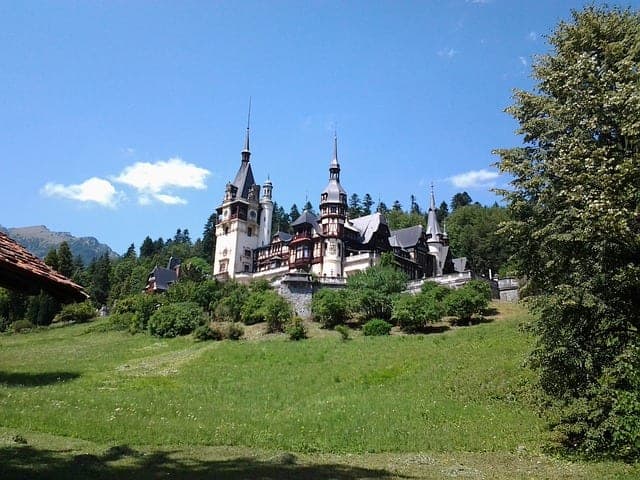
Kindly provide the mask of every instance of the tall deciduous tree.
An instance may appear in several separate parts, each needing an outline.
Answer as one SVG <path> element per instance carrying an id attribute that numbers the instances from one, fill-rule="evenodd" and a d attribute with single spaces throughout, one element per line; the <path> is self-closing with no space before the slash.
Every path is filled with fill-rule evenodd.
<path id="1" fill-rule="evenodd" d="M 533 67 L 533 78 L 538 82 L 534 91 L 515 91 L 515 104 L 506 110 L 518 121 L 525 143 L 524 147 L 500 150 L 499 170 L 513 175 L 512 190 L 504 191 L 513 219 L 504 228 L 517 253 L 517 269 L 528 278 L 527 288 L 538 316 L 533 326 L 539 340 L 533 359 L 540 372 L 540 386 L 555 406 L 555 430 L 564 445 L 592 455 L 600 453 L 638 459 L 640 449 L 640 201 L 640 14 L 626 10 L 592 7 L 573 14 L 572 21 L 560 24 L 549 38 L 553 51 L 538 58 Z"/>

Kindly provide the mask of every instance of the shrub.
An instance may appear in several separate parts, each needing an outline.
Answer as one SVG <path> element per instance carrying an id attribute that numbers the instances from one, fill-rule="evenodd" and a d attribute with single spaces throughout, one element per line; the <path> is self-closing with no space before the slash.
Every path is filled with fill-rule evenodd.
<path id="1" fill-rule="evenodd" d="M 206 341 L 213 340 L 218 341 L 224 339 L 224 333 L 219 327 L 215 327 L 209 324 L 205 324 L 199 326 L 195 329 L 193 334 L 195 339 L 199 341 Z"/>
<path id="2" fill-rule="evenodd" d="M 244 334 L 244 329 L 241 324 L 236 322 L 231 322 L 227 327 L 224 333 L 226 338 L 230 340 L 239 340 Z"/>
<path id="3" fill-rule="evenodd" d="M 433 281 L 425 281 L 421 287 L 421 293 L 426 294 L 432 296 L 439 301 L 443 301 L 446 297 L 452 290 L 445 286 L 439 284 Z"/>
<path id="4" fill-rule="evenodd" d="M 452 291 L 444 300 L 445 307 L 448 314 L 456 317 L 460 323 L 470 323 L 471 317 L 475 314 L 479 314 L 486 309 L 488 305 L 488 301 L 485 296 L 477 291 L 475 287 L 466 285 L 461 288 Z"/>
<path id="5" fill-rule="evenodd" d="M 372 319 L 363 325 L 362 331 L 365 336 L 380 336 L 389 335 L 392 325 L 385 321 L 381 319 Z"/>
<path id="6" fill-rule="evenodd" d="M 388 266 L 375 266 L 349 277 L 347 281 L 347 287 L 348 297 L 352 306 L 353 314 L 363 320 L 376 318 L 391 319 L 393 298 L 406 288 L 407 278 L 404 273 Z"/>
<path id="7" fill-rule="evenodd" d="M 424 328 L 427 323 L 435 322 L 441 319 L 444 314 L 444 308 L 441 301 L 437 298 L 442 295 L 439 289 L 429 289 L 416 295 L 406 294 L 402 294 L 394 299 L 393 307 L 392 318 L 405 333 L 414 333 Z"/>
<path id="8" fill-rule="evenodd" d="M 222 321 L 237 322 L 241 320 L 241 310 L 248 296 L 248 290 L 246 286 L 233 282 L 227 282 L 223 287 L 222 292 L 222 296 L 215 306 L 216 307 L 211 306 L 215 316 L 216 320 Z"/>
<path id="9" fill-rule="evenodd" d="M 295 341 L 300 340 L 307 338 L 307 331 L 305 327 L 303 319 L 299 317 L 294 317 L 289 323 L 286 329 L 286 333 L 287 333 L 290 339 Z"/>
<path id="10" fill-rule="evenodd" d="M 135 314 L 135 322 L 130 325 L 130 329 L 133 333 L 146 330 L 148 326 L 148 322 L 151 316 L 162 304 L 166 303 L 166 298 L 162 295 L 153 295 L 145 293 L 138 293 L 140 294 L 131 295 L 117 301 L 114 305 L 113 310 L 113 314 L 117 314 L 130 313 Z"/>
<path id="11" fill-rule="evenodd" d="M 263 321 L 267 323 L 268 331 L 273 332 L 283 331 L 285 324 L 292 318 L 292 310 L 287 301 L 275 292 L 271 290 L 258 290 L 250 293 L 243 305 L 241 309 L 241 320 L 247 325 L 258 323 Z"/>
<path id="12" fill-rule="evenodd" d="M 31 322 L 25 319 L 21 319 L 23 320 L 18 320 L 12 323 L 11 325 L 11 329 L 12 329 L 14 333 L 19 333 L 23 332 L 28 331 L 35 328 L 35 325 Z"/>
<path id="13" fill-rule="evenodd" d="M 151 315 L 148 324 L 149 333 L 156 336 L 163 337 L 173 337 L 190 333 L 203 322 L 203 312 L 198 304 L 191 302 L 176 303 L 164 305 Z"/>
<path id="14" fill-rule="evenodd" d="M 466 287 L 474 291 L 486 299 L 487 302 L 491 301 L 492 297 L 492 291 L 490 286 L 488 282 L 480 280 L 473 280 L 464 285 Z"/>
<path id="15" fill-rule="evenodd" d="M 313 296 L 312 300 L 311 309 L 314 319 L 320 323 L 323 328 L 332 328 L 347 321 L 349 314 L 349 307 L 347 297 L 347 292 L 344 290 L 325 288 L 320 290 Z"/>
<path id="16" fill-rule="evenodd" d="M 343 325 L 336 325 L 335 329 L 341 336 L 341 340 L 345 341 L 350 339 L 350 330 L 347 326 Z"/>
<path id="17" fill-rule="evenodd" d="M 126 313 L 112 314 L 103 322 L 99 322 L 91 326 L 88 332 L 97 332 L 120 331 L 128 331 L 135 333 L 137 322 L 136 314 L 129 312 Z"/>
<path id="18" fill-rule="evenodd" d="M 54 317 L 53 322 L 67 322 L 84 323 L 96 317 L 96 311 L 90 301 L 86 301 L 81 303 L 75 303 L 64 305 L 59 313 Z"/>
<path id="19" fill-rule="evenodd" d="M 196 290 L 197 285 L 194 281 L 188 280 L 181 280 L 173 284 L 169 287 L 165 294 L 169 303 L 192 302 L 196 302 Z"/>

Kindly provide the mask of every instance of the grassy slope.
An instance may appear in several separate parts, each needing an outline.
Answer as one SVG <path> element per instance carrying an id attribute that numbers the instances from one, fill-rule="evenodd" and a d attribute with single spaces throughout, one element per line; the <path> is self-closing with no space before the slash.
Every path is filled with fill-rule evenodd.
<path id="1" fill-rule="evenodd" d="M 517 329 L 524 312 L 507 306 L 508 315 L 493 322 L 426 336 L 360 337 L 341 343 L 337 334 L 300 342 L 289 342 L 282 338 L 269 341 L 194 343 L 189 339 L 161 340 L 142 335 L 135 336 L 119 333 L 86 333 L 92 327 L 84 325 L 32 334 L 0 337 L 0 422 L 9 458 L 38 457 L 26 448 L 72 441 L 70 437 L 90 442 L 84 446 L 104 468 L 103 459 L 108 445 L 137 445 L 147 453 L 171 446 L 180 450 L 179 458 L 210 458 L 218 474 L 221 460 L 234 453 L 220 453 L 219 446 L 235 446 L 237 452 L 303 451 L 302 462 L 347 465 L 360 468 L 382 461 L 389 465 L 402 461 L 405 469 L 395 466 L 393 472 L 424 473 L 432 467 L 442 474 L 449 461 L 454 469 L 462 461 L 485 476 L 488 468 L 509 471 L 519 462 L 539 466 L 550 462 L 536 463 L 543 435 L 543 424 L 522 398 L 528 374 L 521 368 L 530 340 Z M 338 478 L 376 477 L 364 469 L 360 476 L 338 471 L 325 472 Z M 30 447 L 18 447 L 9 441 L 17 433 L 29 439 Z M 251 476 L 271 474 L 260 470 L 271 454 L 265 453 Z M 134 468 L 140 457 L 123 455 L 125 468 Z M 414 462 L 415 452 L 430 452 L 430 462 Z M 293 477 L 321 478 L 297 470 Z M 43 463 L 65 462 L 65 453 Z M 631 467 L 618 466 L 605 471 L 622 473 Z M 274 478 L 287 472 L 277 470 Z"/>

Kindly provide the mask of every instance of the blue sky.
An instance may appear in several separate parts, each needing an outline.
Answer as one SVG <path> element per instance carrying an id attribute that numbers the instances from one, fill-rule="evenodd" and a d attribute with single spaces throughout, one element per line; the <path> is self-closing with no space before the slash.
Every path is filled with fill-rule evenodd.
<path id="1" fill-rule="evenodd" d="M 327 180 L 334 126 L 337 126 L 344 189 L 392 204 L 397 198 L 406 208 L 413 193 L 424 208 L 430 183 L 434 181 L 438 203 L 466 190 L 473 199 L 489 205 L 498 198 L 489 189 L 506 183 L 490 165 L 496 161 L 490 150 L 520 144 L 514 121 L 504 113 L 514 88 L 531 89 L 530 68 L 533 56 L 549 50 L 544 38 L 560 20 L 589 2 L 568 0 L 318 1 L 101 2 L 59 1 L 0 2 L 0 131 L 2 186 L 0 224 L 11 227 L 43 224 L 78 236 L 93 235 L 121 253 L 133 242 L 138 247 L 145 236 L 170 238 L 177 228 L 189 228 L 193 239 L 200 236 L 205 221 L 222 199 L 225 183 L 235 176 L 245 135 L 248 100 L 252 98 L 251 129 L 252 167 L 258 183 L 270 177 L 274 185 L 274 200 L 288 209 L 294 201 L 301 208 L 307 197 L 315 204 Z M 608 4 L 638 7 L 638 1 Z"/>

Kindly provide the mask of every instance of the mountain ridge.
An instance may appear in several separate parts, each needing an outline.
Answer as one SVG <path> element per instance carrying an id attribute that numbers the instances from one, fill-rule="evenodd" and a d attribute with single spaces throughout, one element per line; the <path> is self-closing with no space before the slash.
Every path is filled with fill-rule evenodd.
<path id="1" fill-rule="evenodd" d="M 57 248 L 64 240 L 68 243 L 73 257 L 80 256 L 86 265 L 97 258 L 107 253 L 110 258 L 116 258 L 120 256 L 108 246 L 92 236 L 78 237 L 73 236 L 70 232 L 58 232 L 50 230 L 44 225 L 37 225 L 21 227 L 14 227 L 8 228 L 0 225 L 0 230 L 19 243 L 33 254 L 42 259 L 46 256 L 50 249 Z"/>

